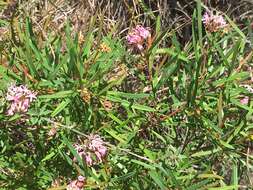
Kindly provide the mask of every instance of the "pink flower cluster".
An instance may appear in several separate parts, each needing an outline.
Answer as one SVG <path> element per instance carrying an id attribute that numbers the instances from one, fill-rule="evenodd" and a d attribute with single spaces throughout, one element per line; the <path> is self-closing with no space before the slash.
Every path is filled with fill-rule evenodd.
<path id="1" fill-rule="evenodd" d="M 139 25 L 138 25 L 126 36 L 128 44 L 140 50 L 143 50 L 144 49 L 143 45 L 146 39 L 150 36 L 151 36 L 149 29 Z"/>
<path id="2" fill-rule="evenodd" d="M 8 89 L 6 98 L 11 104 L 7 112 L 7 115 L 13 115 L 16 113 L 23 113 L 27 112 L 31 102 L 33 102 L 36 98 L 36 93 L 35 93 L 31 91 L 25 86 L 24 85 L 16 86 L 15 84 L 11 84 Z"/>
<path id="3" fill-rule="evenodd" d="M 81 158 L 83 158 L 88 166 L 91 166 L 98 163 L 101 163 L 105 157 L 107 153 L 107 147 L 105 146 L 105 142 L 103 141 L 99 135 L 90 135 L 87 140 L 83 145 L 75 144 L 74 143 L 74 147 L 77 152 Z M 76 161 L 76 158 L 74 158 L 73 161 Z M 95 156 L 96 160 L 93 159 Z"/>
<path id="4" fill-rule="evenodd" d="M 68 184 L 66 189 L 69 190 L 82 190 L 85 183 L 85 177 L 81 176 L 78 176 L 78 179 L 73 181 L 72 181 Z"/>
<path id="5" fill-rule="evenodd" d="M 202 20 L 204 24 L 207 31 L 210 32 L 216 32 L 220 30 L 221 29 L 225 28 L 227 25 L 226 21 L 224 20 L 223 16 L 219 15 L 215 15 L 209 11 L 207 11 L 203 16 Z"/>
<path id="6" fill-rule="evenodd" d="M 243 97 L 240 101 L 241 104 L 246 105 L 247 105 L 249 101 L 249 97 L 248 96 L 244 96 L 246 97 Z"/>

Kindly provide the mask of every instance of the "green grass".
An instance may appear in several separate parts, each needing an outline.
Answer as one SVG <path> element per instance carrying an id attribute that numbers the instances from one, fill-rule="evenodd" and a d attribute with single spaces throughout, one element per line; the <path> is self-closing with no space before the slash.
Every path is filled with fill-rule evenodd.
<path id="1" fill-rule="evenodd" d="M 1 44 L 0 61 L 0 99 L 0 152 L 0 189 L 64 189 L 69 182 L 76 179 L 79 174 L 86 177 L 85 189 L 163 189 L 196 190 L 205 189 L 234 190 L 242 188 L 249 189 L 253 188 L 252 179 L 252 121 L 253 105 L 251 101 L 246 105 L 239 103 L 243 96 L 253 97 L 242 85 L 251 85 L 252 49 L 250 27 L 242 28 L 226 16 L 230 32 L 205 33 L 202 23 L 203 6 L 199 0 L 192 17 L 192 39 L 183 46 L 179 41 L 176 31 L 172 29 L 163 30 L 161 17 L 157 17 L 148 49 L 141 53 L 131 52 L 122 34 L 115 34 L 115 30 L 104 32 L 104 25 L 97 14 L 93 16 L 82 40 L 70 22 L 66 22 L 60 36 L 47 31 L 46 38 L 40 35 L 30 17 L 14 19 L 12 23 L 3 23 L 12 31 L 7 38 L 6 42 Z M 109 150 L 105 162 L 89 168 L 75 150 L 72 144 L 85 140 L 90 133 L 101 135 L 106 142 Z M 9 105 L 5 97 L 8 85 L 12 82 L 25 85 L 38 93 L 37 99 L 25 114 L 5 115 Z M 56 178 L 60 181 L 57 188 L 51 187 Z M 56 134 L 50 137 L 49 132 L 53 128 L 57 130 Z M 109 51 L 103 51 L 100 44 L 106 45 Z M 149 7 L 142 3 L 143 8 L 150 14 Z M 77 157 L 77 163 L 72 161 L 73 157 Z"/>

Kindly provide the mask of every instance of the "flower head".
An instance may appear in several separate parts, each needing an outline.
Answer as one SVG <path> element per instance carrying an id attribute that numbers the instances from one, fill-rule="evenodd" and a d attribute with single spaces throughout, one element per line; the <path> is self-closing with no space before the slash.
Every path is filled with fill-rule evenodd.
<path id="1" fill-rule="evenodd" d="M 137 25 L 127 36 L 126 38 L 129 45 L 130 45 L 140 50 L 143 50 L 143 45 L 146 39 L 151 35 L 149 29 L 139 25 Z"/>
<path id="2" fill-rule="evenodd" d="M 107 148 L 104 144 L 104 141 L 99 137 L 101 136 L 96 135 L 92 135 L 89 137 L 89 141 L 90 143 L 88 145 L 89 150 L 92 150 L 95 154 L 99 162 L 102 162 L 102 158 L 104 158 L 106 156 L 107 152 Z"/>
<path id="3" fill-rule="evenodd" d="M 87 166 L 91 166 L 98 163 L 101 163 L 105 157 L 107 153 L 107 147 L 105 146 L 105 142 L 103 141 L 99 135 L 96 135 L 90 134 L 84 144 L 80 145 L 79 144 L 75 144 L 73 145 L 75 149 L 81 158 L 86 162 Z M 76 158 L 74 158 L 73 161 L 76 161 Z"/>
<path id="4" fill-rule="evenodd" d="M 99 48 L 101 52 L 106 52 L 107 53 L 111 51 L 111 49 L 107 44 L 103 42 L 104 43 L 100 44 L 100 48 Z"/>
<path id="5" fill-rule="evenodd" d="M 244 96 L 246 97 L 243 97 L 240 101 L 241 104 L 246 105 L 247 105 L 249 101 L 249 97 L 248 96 Z"/>
<path id="6" fill-rule="evenodd" d="M 224 29 L 227 25 L 226 21 L 224 20 L 223 16 L 219 15 L 214 15 L 212 12 L 208 11 L 204 13 L 202 20 L 204 24 L 207 31 L 210 32 L 216 32 L 220 30 L 220 29 Z"/>
<path id="7" fill-rule="evenodd" d="M 78 176 L 78 179 L 70 182 L 67 186 L 67 190 L 82 190 L 85 183 L 85 180 L 86 178 L 82 176 Z"/>
<path id="8" fill-rule="evenodd" d="M 31 91 L 25 86 L 23 85 L 17 86 L 14 84 L 10 85 L 7 92 L 6 98 L 11 104 L 7 112 L 8 115 L 13 115 L 16 113 L 23 113 L 27 112 L 31 102 L 33 102 L 36 98 L 36 93 L 35 93 Z"/>
<path id="9" fill-rule="evenodd" d="M 85 156 L 85 161 L 87 165 L 87 166 L 91 166 L 95 163 L 92 159 L 91 154 L 92 153 L 88 152 L 84 154 Z"/>

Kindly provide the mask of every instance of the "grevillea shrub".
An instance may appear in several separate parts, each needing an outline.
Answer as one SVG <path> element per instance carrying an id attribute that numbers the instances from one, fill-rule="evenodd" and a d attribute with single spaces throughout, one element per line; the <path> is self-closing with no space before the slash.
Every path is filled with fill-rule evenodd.
<path id="1" fill-rule="evenodd" d="M 32 18 L 23 19 L 14 15 L 11 22 L 0 22 L 0 26 L 10 28 L 8 43 L 1 44 L 0 61 L 0 189 L 34 190 L 47 189 L 51 190 L 62 189 L 72 190 L 91 189 L 152 189 L 194 190 L 207 189 L 252 189 L 252 125 L 252 31 L 249 26 L 245 28 L 235 23 L 224 13 L 216 13 L 209 7 L 205 6 L 198 0 L 194 13 L 187 23 L 192 28 L 190 40 L 184 45 L 180 44 L 176 30 L 181 28 L 171 28 L 161 31 L 161 17 L 157 17 L 155 23 L 134 25 L 142 22 L 132 22 L 132 26 L 120 32 L 116 32 L 117 24 L 107 19 L 108 25 L 103 22 L 107 14 L 92 17 L 88 28 L 84 31 L 80 30 L 76 33 L 75 23 L 67 22 L 62 25 L 62 37 L 55 32 L 45 33 L 49 16 L 37 22 L 32 22 Z M 35 30 L 39 24 L 40 30 Z"/>

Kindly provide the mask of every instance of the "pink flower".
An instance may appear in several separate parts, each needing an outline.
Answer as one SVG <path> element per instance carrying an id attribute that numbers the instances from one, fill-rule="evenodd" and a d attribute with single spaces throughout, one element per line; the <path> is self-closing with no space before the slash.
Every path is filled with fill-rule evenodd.
<path id="1" fill-rule="evenodd" d="M 7 115 L 13 115 L 16 113 L 23 113 L 27 112 L 31 102 L 33 102 L 36 98 L 36 93 L 33 92 L 29 90 L 28 89 L 27 87 L 23 85 L 17 86 L 14 84 L 10 85 L 7 92 L 6 98 L 11 104 L 8 110 L 7 111 Z"/>
<path id="2" fill-rule="evenodd" d="M 84 154 L 85 156 L 85 147 L 78 144 L 74 144 L 73 146 L 75 149 L 78 155 L 79 155 L 82 159 Z M 73 161 L 76 162 L 77 160 L 76 156 L 75 158 L 74 156 Z"/>
<path id="3" fill-rule="evenodd" d="M 207 31 L 210 32 L 216 32 L 221 29 L 225 28 L 227 25 L 226 21 L 224 20 L 223 16 L 219 15 L 215 15 L 209 11 L 208 11 L 204 13 L 202 20 L 204 24 Z"/>
<path id="4" fill-rule="evenodd" d="M 206 26 L 206 24 L 211 22 L 211 17 L 209 13 L 210 12 L 205 12 L 202 19 L 203 22 Z"/>
<path id="5" fill-rule="evenodd" d="M 91 134 L 83 145 L 75 144 L 73 145 L 79 156 L 83 158 L 87 165 L 87 166 L 91 166 L 98 163 L 101 163 L 106 156 L 107 152 L 107 147 L 105 146 L 105 142 L 103 141 L 99 135 L 93 135 Z M 74 156 L 73 160 L 74 162 L 77 160 Z M 92 158 L 96 157 L 95 158 L 95 159 Z"/>
<path id="6" fill-rule="evenodd" d="M 91 154 L 89 152 L 85 154 L 85 159 L 87 166 L 92 166 L 93 165 L 93 161 L 91 157 Z"/>
<path id="7" fill-rule="evenodd" d="M 90 150 L 96 150 L 98 147 L 103 146 L 104 142 L 103 141 L 100 137 L 99 135 L 90 135 L 88 138 L 89 142 L 90 142 L 88 146 Z"/>
<path id="8" fill-rule="evenodd" d="M 76 143 L 75 145 L 74 143 L 73 147 L 76 149 L 77 153 L 82 153 L 83 152 L 85 147 L 82 146 Z"/>
<path id="9" fill-rule="evenodd" d="M 128 44 L 140 50 L 143 50 L 143 45 L 145 40 L 150 36 L 151 36 L 150 31 L 149 33 L 149 28 L 146 28 L 142 26 L 138 25 L 127 35 L 126 39 L 127 39 Z"/>
<path id="10" fill-rule="evenodd" d="M 135 44 L 137 44 L 142 43 L 142 39 L 143 40 L 141 36 L 137 35 L 132 33 L 131 35 L 131 33 L 127 36 L 127 40 L 130 45 Z"/>
<path id="11" fill-rule="evenodd" d="M 244 105 L 247 105 L 249 101 L 249 97 L 247 96 L 244 97 L 244 98 L 240 100 L 240 103 Z"/>
<path id="12" fill-rule="evenodd" d="M 94 152 L 98 161 L 98 162 L 102 162 L 102 154 L 101 156 L 100 152 L 96 151 Z"/>
<path id="13" fill-rule="evenodd" d="M 68 184 L 66 189 L 69 190 L 82 190 L 85 183 L 85 180 L 86 178 L 82 176 L 78 176 L 78 179 L 73 181 L 72 181 Z"/>
<path id="14" fill-rule="evenodd" d="M 100 146 L 98 149 L 98 152 L 102 155 L 100 156 L 105 157 L 107 153 L 107 148 L 104 146 Z"/>
<path id="15" fill-rule="evenodd" d="M 89 139 L 90 143 L 89 142 L 88 148 L 94 152 L 96 156 L 100 163 L 101 161 L 102 163 L 102 158 L 104 158 L 106 156 L 107 152 L 107 148 L 104 144 L 104 141 L 99 137 L 101 136 L 95 135 L 90 135 Z"/>
<path id="16" fill-rule="evenodd" d="M 136 28 L 136 30 L 143 39 L 147 39 L 150 35 L 149 28 L 145 28 L 141 26 L 138 25 Z"/>

